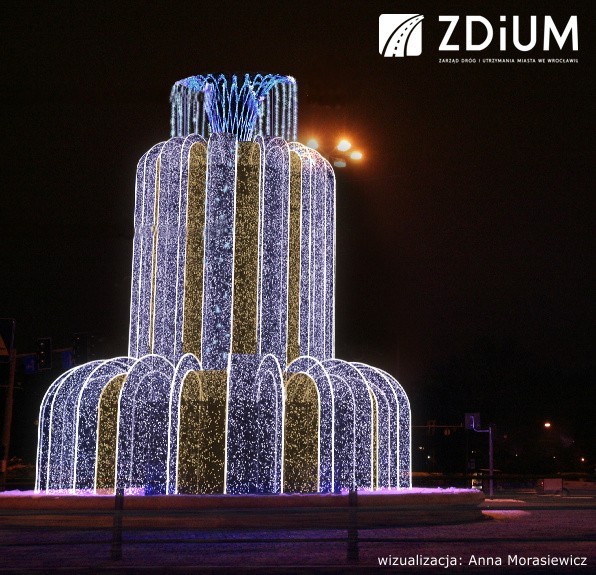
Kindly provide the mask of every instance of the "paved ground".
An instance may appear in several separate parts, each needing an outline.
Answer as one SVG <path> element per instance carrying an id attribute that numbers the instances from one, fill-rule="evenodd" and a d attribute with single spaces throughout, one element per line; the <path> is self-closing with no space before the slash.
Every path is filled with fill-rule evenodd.
<path id="1" fill-rule="evenodd" d="M 469 524 L 359 530 L 358 563 L 349 561 L 346 530 L 324 530 L 268 531 L 265 524 L 262 530 L 238 531 L 204 531 L 183 529 L 124 530 L 121 559 L 111 559 L 112 531 L 104 529 L 28 528 L 1 527 L 0 532 L 0 573 L 235 573 L 444 573 L 553 573 L 596 573 L 596 497 L 535 496 L 530 494 L 508 493 L 484 504 L 485 520 Z M 569 567 L 553 565 L 555 559 L 576 563 Z M 418 566 L 408 567 L 398 566 L 400 561 L 419 562 Z M 530 566 L 536 561 L 542 565 Z"/>

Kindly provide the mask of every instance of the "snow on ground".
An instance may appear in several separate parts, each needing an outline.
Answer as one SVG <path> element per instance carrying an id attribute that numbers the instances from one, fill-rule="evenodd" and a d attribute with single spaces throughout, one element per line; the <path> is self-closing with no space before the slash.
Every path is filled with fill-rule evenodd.
<path id="1" fill-rule="evenodd" d="M 481 511 L 484 516 L 489 517 L 496 520 L 502 520 L 519 519 L 525 516 L 530 515 L 530 511 L 518 510 L 520 509 L 497 510 L 486 510 Z"/>
<path id="2" fill-rule="evenodd" d="M 377 495 L 390 495 L 394 496 L 403 495 L 424 495 L 447 494 L 463 494 L 480 493 L 475 489 L 466 489 L 450 487 L 446 488 L 422 488 L 392 489 L 384 488 L 375 490 L 371 489 L 358 489 L 358 496 Z M 51 490 L 47 492 L 37 492 L 33 490 L 12 490 L 8 491 L 0 492 L 0 497 L 54 497 L 58 496 L 105 497 L 113 497 L 115 494 L 97 494 L 90 490 Z M 333 497 L 338 495 L 337 493 L 293 493 L 291 494 L 286 493 L 282 494 L 277 494 L 276 497 Z M 143 489 L 136 489 L 134 490 L 125 490 L 125 495 L 144 495 Z M 243 497 L 262 497 L 262 494 L 242 494 Z M 350 492 L 346 489 L 342 489 L 339 495 L 347 495 Z M 208 497 L 227 497 L 223 495 L 211 495 Z"/>

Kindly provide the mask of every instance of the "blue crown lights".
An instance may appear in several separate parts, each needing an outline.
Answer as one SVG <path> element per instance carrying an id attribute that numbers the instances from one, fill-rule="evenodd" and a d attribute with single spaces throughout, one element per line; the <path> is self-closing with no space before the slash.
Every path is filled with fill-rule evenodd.
<path id="1" fill-rule="evenodd" d="M 292 77 L 260 74 L 253 77 L 197 76 L 178 81 L 172 89 L 172 138 L 151 148 L 137 164 L 129 356 L 92 362 L 67 371 L 50 386 L 40 408 L 36 490 L 111 493 L 117 487 L 143 494 L 329 492 L 344 488 L 410 487 L 410 404 L 398 381 L 379 369 L 334 358 L 335 224 L 335 178 L 330 164 L 315 151 L 294 141 L 297 127 L 296 82 Z"/>

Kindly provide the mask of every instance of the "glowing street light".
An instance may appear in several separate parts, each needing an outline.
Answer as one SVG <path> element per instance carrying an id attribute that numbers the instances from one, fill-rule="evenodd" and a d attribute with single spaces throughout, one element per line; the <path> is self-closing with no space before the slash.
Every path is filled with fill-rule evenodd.
<path id="1" fill-rule="evenodd" d="M 551 427 L 551 423 L 547 421 L 547 422 L 544 423 L 544 427 L 546 428 L 550 428 Z"/>
<path id="2" fill-rule="evenodd" d="M 360 161 L 363 157 L 363 153 L 357 150 L 348 151 L 352 149 L 352 143 L 346 139 L 340 140 L 336 147 L 330 148 L 327 147 L 324 142 L 320 143 L 318 139 L 314 137 L 310 137 L 306 142 L 306 145 L 311 148 L 317 150 L 336 168 L 346 168 L 351 161 Z"/>

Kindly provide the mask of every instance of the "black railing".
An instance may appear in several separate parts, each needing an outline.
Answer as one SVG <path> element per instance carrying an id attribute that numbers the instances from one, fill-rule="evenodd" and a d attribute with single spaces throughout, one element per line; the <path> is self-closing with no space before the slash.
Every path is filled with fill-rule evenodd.
<path id="1" fill-rule="evenodd" d="M 150 546 L 180 544 L 203 545 L 248 545 L 309 543 L 345 545 L 345 563 L 357 567 L 360 559 L 360 546 L 364 543 L 460 543 L 466 540 L 465 529 L 454 531 L 452 537 L 436 537 L 362 536 L 371 530 L 386 529 L 383 518 L 408 514 L 415 506 L 380 507 L 376 508 L 359 506 L 359 495 L 355 490 L 349 493 L 346 507 L 298 507 L 225 509 L 221 508 L 142 509 L 128 502 L 121 489 L 113 499 L 113 508 L 70 509 L 66 508 L 42 509 L 0 509 L 0 531 L 13 536 L 19 531 L 27 531 L 27 542 L 12 545 L 32 546 L 40 551 L 52 546 L 66 545 L 59 538 L 31 539 L 33 531 L 45 525 L 52 530 L 87 533 L 76 541 L 77 545 L 106 545 L 106 557 L 116 562 L 127 559 L 126 546 Z M 572 542 L 585 540 L 566 533 L 549 537 L 527 536 L 527 542 Z M 523 509 L 527 511 L 578 509 L 573 506 L 559 506 L 555 509 L 551 506 L 526 502 Z M 511 506 L 499 506 L 498 500 L 490 504 L 490 510 L 510 510 Z M 582 509 L 593 512 L 596 508 L 596 500 L 584 503 Z M 442 507 L 429 505 L 424 507 L 424 513 L 431 515 Z M 457 523 L 458 506 L 451 506 L 451 512 L 451 522 Z M 274 530 L 287 532 L 283 537 L 272 537 Z M 100 532 L 109 536 L 99 538 L 91 534 Z M 494 541 L 505 541 L 500 534 Z M 259 519 L 259 525 L 255 527 L 254 519 Z M 387 532 L 375 530 L 374 535 Z M 517 536 L 513 541 L 521 542 Z M 491 539 L 483 538 L 485 543 Z"/>

